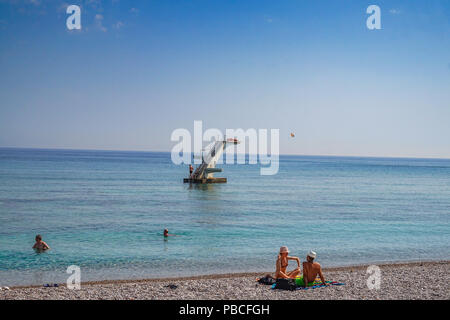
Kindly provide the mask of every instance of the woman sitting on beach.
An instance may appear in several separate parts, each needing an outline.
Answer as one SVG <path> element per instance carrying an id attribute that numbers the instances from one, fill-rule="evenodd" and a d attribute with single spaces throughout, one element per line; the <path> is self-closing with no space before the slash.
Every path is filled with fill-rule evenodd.
<path id="1" fill-rule="evenodd" d="M 288 278 L 295 279 L 297 275 L 301 272 L 300 265 L 300 260 L 298 257 L 294 257 L 288 256 L 289 251 L 287 247 L 286 246 L 282 246 L 279 253 L 278 258 L 276 262 L 276 268 L 275 279 L 283 278 L 287 279 Z M 288 272 L 286 271 L 288 264 L 288 260 L 293 260 L 297 261 L 298 266 L 295 270 Z"/>
<path id="2" fill-rule="evenodd" d="M 42 236 L 38 234 L 35 238 L 36 243 L 34 244 L 33 249 L 37 250 L 38 251 L 42 251 L 50 249 L 50 247 L 43 241 L 42 240 Z"/>

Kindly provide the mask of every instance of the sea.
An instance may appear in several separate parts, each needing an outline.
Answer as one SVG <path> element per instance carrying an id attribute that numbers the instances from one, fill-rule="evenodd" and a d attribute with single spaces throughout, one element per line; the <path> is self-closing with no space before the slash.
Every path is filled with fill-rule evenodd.
<path id="1" fill-rule="evenodd" d="M 0 152 L 0 286 L 39 285 L 66 282 L 75 266 L 79 268 L 81 281 L 178 277 L 213 274 L 274 271 L 279 246 L 289 246 L 290 254 L 304 260 L 308 250 L 317 252 L 316 260 L 326 267 L 417 261 L 450 260 L 450 159 L 419 159 L 280 155 L 279 170 L 276 175 L 260 175 L 260 164 L 222 164 L 223 172 L 214 174 L 229 180 L 224 184 L 191 185 L 182 181 L 189 173 L 187 165 L 174 165 L 170 153 L 154 152 L 60 150 L 2 148 Z M 41 254 L 32 249 L 36 234 L 40 234 L 51 249 Z M 165 239 L 162 234 L 166 227 L 172 235 Z"/>

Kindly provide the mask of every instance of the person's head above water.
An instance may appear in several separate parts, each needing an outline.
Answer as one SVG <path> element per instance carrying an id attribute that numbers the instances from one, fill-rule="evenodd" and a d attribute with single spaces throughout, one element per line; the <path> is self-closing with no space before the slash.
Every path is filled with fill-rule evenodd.
<path id="1" fill-rule="evenodd" d="M 309 262 L 313 262 L 313 261 L 316 257 L 317 254 L 315 254 L 317 253 L 311 250 L 307 255 L 307 259 Z"/>
<path id="2" fill-rule="evenodd" d="M 289 250 L 287 246 L 284 246 L 280 247 L 280 255 L 285 254 L 287 255 L 289 252 Z"/>
<path id="3" fill-rule="evenodd" d="M 39 233 L 38 236 L 37 234 L 35 238 L 36 242 L 38 242 L 42 241 L 42 237 Z"/>
<path id="4" fill-rule="evenodd" d="M 168 236 L 168 229 L 164 229 L 164 236 Z"/>

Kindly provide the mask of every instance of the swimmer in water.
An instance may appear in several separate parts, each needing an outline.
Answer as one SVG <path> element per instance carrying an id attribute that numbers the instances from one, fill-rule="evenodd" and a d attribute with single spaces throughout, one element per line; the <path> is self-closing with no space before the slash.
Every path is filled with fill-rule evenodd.
<path id="1" fill-rule="evenodd" d="M 164 229 L 164 233 L 163 233 L 165 238 L 169 237 L 170 236 L 176 236 L 173 234 L 169 234 L 168 231 L 169 233 L 168 229 Z"/>
<path id="2" fill-rule="evenodd" d="M 38 234 L 35 238 L 36 243 L 33 245 L 33 249 L 36 249 L 38 251 L 42 251 L 49 250 L 50 248 L 46 242 L 42 241 L 42 236 Z"/>

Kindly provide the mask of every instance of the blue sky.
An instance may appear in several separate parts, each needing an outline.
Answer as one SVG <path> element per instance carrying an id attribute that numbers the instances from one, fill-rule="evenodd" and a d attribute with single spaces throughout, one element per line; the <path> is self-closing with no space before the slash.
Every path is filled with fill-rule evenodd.
<path id="1" fill-rule="evenodd" d="M 280 128 L 280 153 L 287 154 L 425 157 L 450 158 L 450 1 L 415 1 L 305 1 L 265 0 L 215 1 L 159 1 L 91 0 L 80 1 L 0 0 L 0 147 L 19 147 L 170 151 L 174 143 L 169 140 L 175 128 L 193 129 L 193 120 L 203 120 L 204 128 Z M 65 10 L 70 3 L 81 6 L 81 30 L 67 30 Z M 366 8 L 374 3 L 381 8 L 381 30 L 368 30 Z M 290 138 L 290 131 L 297 136 Z"/>

